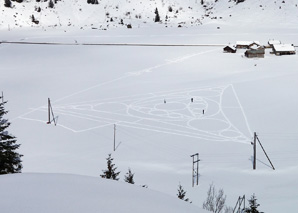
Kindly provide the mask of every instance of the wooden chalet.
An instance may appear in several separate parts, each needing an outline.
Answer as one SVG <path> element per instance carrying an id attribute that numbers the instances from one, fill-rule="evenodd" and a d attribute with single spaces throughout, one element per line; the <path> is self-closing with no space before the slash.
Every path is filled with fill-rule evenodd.
<path id="1" fill-rule="evenodd" d="M 257 49 L 253 48 L 249 49 L 245 52 L 245 56 L 249 58 L 264 58 L 265 54 L 265 49 L 262 47 L 258 47 L 260 48 L 255 48 Z"/>
<path id="2" fill-rule="evenodd" d="M 223 48 L 223 51 L 226 53 L 236 53 L 237 49 L 235 47 L 231 46 L 227 46 Z"/>
<path id="3" fill-rule="evenodd" d="M 255 46 L 260 46 L 260 43 L 257 41 L 237 41 L 236 44 L 236 48 L 239 49 L 248 49 L 252 46 L 257 45 Z"/>
<path id="4" fill-rule="evenodd" d="M 276 44 L 274 45 L 273 46 L 273 53 L 276 55 L 292 55 L 296 54 L 296 51 L 294 46 L 290 44 Z"/>

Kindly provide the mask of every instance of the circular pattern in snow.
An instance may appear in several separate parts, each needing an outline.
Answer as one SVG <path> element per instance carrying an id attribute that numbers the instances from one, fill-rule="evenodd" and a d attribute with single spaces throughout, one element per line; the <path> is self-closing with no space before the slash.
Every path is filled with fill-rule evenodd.
<path id="1" fill-rule="evenodd" d="M 165 111 L 161 110 L 152 110 L 151 109 L 150 114 L 164 116 L 164 115 L 168 115 L 169 114 Z"/>
<path id="2" fill-rule="evenodd" d="M 124 104 L 120 103 L 116 103 L 110 102 L 112 103 L 104 103 L 98 104 L 93 107 L 94 110 L 101 111 L 110 111 L 114 112 L 117 111 L 126 110 L 127 108 L 128 107 Z"/>
<path id="3" fill-rule="evenodd" d="M 225 130 L 220 133 L 220 134 L 225 137 L 230 137 L 235 138 L 243 136 L 239 133 L 241 132 L 238 132 L 230 130 Z"/>
<path id="4" fill-rule="evenodd" d="M 176 102 L 166 102 L 168 103 L 164 103 L 155 105 L 156 110 L 157 109 L 160 109 L 170 111 L 175 111 L 182 110 L 186 108 L 186 105 L 182 103 Z"/>
<path id="5" fill-rule="evenodd" d="M 230 124 L 227 122 L 223 120 L 214 119 L 208 118 L 201 118 L 199 119 L 194 119 L 188 122 L 190 123 L 187 124 L 193 128 L 204 131 L 209 131 L 207 132 L 216 131 L 220 131 L 229 128 Z"/>

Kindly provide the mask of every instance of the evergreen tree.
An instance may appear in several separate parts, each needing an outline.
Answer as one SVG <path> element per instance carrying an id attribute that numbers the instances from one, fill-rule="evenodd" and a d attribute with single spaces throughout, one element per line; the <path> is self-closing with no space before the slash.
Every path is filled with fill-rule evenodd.
<path id="1" fill-rule="evenodd" d="M 19 148 L 20 144 L 16 144 L 16 139 L 14 136 L 10 135 L 6 129 L 10 126 L 10 122 L 8 122 L 8 120 L 3 118 L 3 116 L 9 111 L 5 111 L 4 106 L 6 102 L 2 102 L 2 97 L 0 97 L 0 174 L 20 173 L 22 168 L 21 159 L 22 155 L 19 154 L 15 151 Z"/>
<path id="2" fill-rule="evenodd" d="M 119 180 L 119 178 L 117 178 L 120 173 L 121 172 L 116 172 L 117 166 L 116 168 L 114 163 L 113 165 L 113 157 L 112 159 L 111 155 L 110 153 L 107 159 L 106 157 L 107 163 L 107 170 L 103 170 L 102 169 L 103 173 L 102 175 L 99 175 L 103 178 L 117 180 Z"/>
<path id="3" fill-rule="evenodd" d="M 87 0 L 87 3 L 90 4 L 98 4 L 98 0 Z"/>
<path id="4" fill-rule="evenodd" d="M 160 18 L 159 13 L 157 7 L 155 10 L 155 17 L 154 21 L 156 22 L 160 22 Z"/>
<path id="5" fill-rule="evenodd" d="M 134 175 L 134 173 L 132 173 L 130 168 L 129 168 L 127 173 L 126 174 L 124 181 L 128 183 L 133 184 L 135 183 L 133 179 Z"/>
<path id="6" fill-rule="evenodd" d="M 4 2 L 4 6 L 7 7 L 11 7 L 12 4 L 10 0 L 5 0 Z"/>
<path id="7" fill-rule="evenodd" d="M 50 8 L 54 8 L 54 2 L 51 0 L 50 0 L 48 6 Z"/>
<path id="8" fill-rule="evenodd" d="M 256 209 L 261 205 L 257 203 L 257 200 L 255 195 L 254 194 L 252 195 L 250 200 L 248 200 L 249 202 L 249 206 L 250 204 L 249 208 L 247 208 L 245 209 L 245 213 L 262 213 L 264 212 L 260 212 Z"/>
<path id="9" fill-rule="evenodd" d="M 187 201 L 189 201 L 189 198 L 186 198 L 185 200 L 186 191 L 184 191 L 184 190 L 180 183 L 179 182 L 178 188 L 178 192 L 177 197 L 182 200 Z"/>

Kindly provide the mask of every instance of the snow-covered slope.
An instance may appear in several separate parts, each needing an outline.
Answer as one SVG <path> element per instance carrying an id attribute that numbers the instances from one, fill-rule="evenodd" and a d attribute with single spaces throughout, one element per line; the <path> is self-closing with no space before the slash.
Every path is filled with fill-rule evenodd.
<path id="1" fill-rule="evenodd" d="M 150 213 L 154 212 L 159 213 L 169 212 L 178 213 L 188 212 L 189 213 L 199 213 L 207 212 L 188 203 L 158 192 L 138 186 L 104 179 L 84 176 L 50 174 L 18 174 L 14 175 L 0 175 L 0 185 L 1 189 L 0 194 L 0 198 L 1 211 L 7 213 L 25 212 L 29 213 L 61 213 L 80 213 L 84 212 L 93 213 L 103 212 L 116 213 L 130 213 L 135 212 Z"/>
<path id="2" fill-rule="evenodd" d="M 264 59 L 245 59 L 241 51 L 235 54 L 222 54 L 222 47 L 213 46 L 195 47 L 154 47 L 62 45 L 58 46 L 40 45 L 19 45 L 2 43 L 0 47 L 1 69 L 0 85 L 7 103 L 8 117 L 12 124 L 9 131 L 16 136 L 21 146 L 19 151 L 23 156 L 24 172 L 67 173 L 99 177 L 102 169 L 106 168 L 105 158 L 111 153 L 119 170 L 121 181 L 129 166 L 135 174 L 135 183 L 175 196 L 179 182 L 187 192 L 187 196 L 193 201 L 193 205 L 202 206 L 209 184 L 214 183 L 217 188 L 223 188 L 228 197 L 227 205 L 234 206 L 238 197 L 244 194 L 248 197 L 255 193 L 261 206 L 260 210 L 272 213 L 283 211 L 286 205 L 287 211 L 297 212 L 297 159 L 298 119 L 296 111 L 298 103 L 297 93 L 298 77 L 297 70 L 298 64 L 297 55 L 277 57 L 267 52 Z M 206 25 L 201 28 L 165 28 L 119 29 L 107 31 L 82 30 L 65 32 L 60 30 L 35 31 L 29 30 L 1 31 L 3 40 L 68 42 L 127 43 L 187 43 L 222 44 L 239 40 L 258 40 L 263 44 L 273 36 L 285 42 L 298 43 L 297 33 L 291 29 L 281 32 L 277 29 L 268 33 L 254 32 L 252 27 L 241 33 L 238 28 L 218 30 L 211 25 Z M 252 149 L 251 143 L 254 130 L 258 135 L 277 170 L 273 171 L 260 147 L 257 148 L 257 170 L 253 172 L 251 163 Z M 192 160 L 189 155 L 200 153 L 200 178 L 198 187 L 191 187 Z M 58 119 L 57 126 L 47 124 L 47 97 L 52 99 L 53 110 Z M 114 124 L 116 124 L 116 152 L 113 151 Z"/>
<path id="3" fill-rule="evenodd" d="M 49 1 L 43 1 L 27 0 L 22 3 L 12 2 L 12 8 L 4 7 L 4 3 L 0 5 L 0 27 L 6 29 L 28 27 L 64 27 L 84 29 L 107 29 L 111 28 L 126 27 L 129 23 L 133 27 L 140 27 L 158 25 L 169 27 L 175 27 L 182 26 L 186 27 L 197 26 L 208 23 L 216 23 L 220 25 L 235 23 L 243 25 L 254 25 L 261 22 L 265 25 L 274 26 L 282 26 L 289 25 L 293 27 L 298 19 L 297 10 L 298 12 L 297 2 L 290 0 L 285 1 L 281 0 L 252 0 L 237 4 L 233 1 L 227 0 L 216 1 L 212 0 L 204 0 L 203 6 L 199 0 L 174 0 L 152 1 L 118 0 L 101 0 L 97 5 L 87 4 L 86 0 L 82 1 L 74 0 L 64 0 L 58 1 L 53 8 L 49 8 Z M 155 13 L 156 8 L 158 9 L 162 24 L 154 23 Z M 34 16 L 34 20 L 38 21 L 38 24 L 32 22 L 32 15 Z"/>

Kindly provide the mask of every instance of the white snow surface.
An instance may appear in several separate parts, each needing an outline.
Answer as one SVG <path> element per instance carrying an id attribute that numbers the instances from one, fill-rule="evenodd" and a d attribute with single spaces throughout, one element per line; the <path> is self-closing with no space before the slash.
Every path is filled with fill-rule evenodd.
<path id="1" fill-rule="evenodd" d="M 104 212 L 120 212 L 124 213 L 139 212 L 145 213 L 158 212 L 171 212 L 176 213 L 187 212 L 194 213 L 207 211 L 200 209 L 189 203 L 177 199 L 168 195 L 138 186 L 99 178 L 83 176 L 62 174 L 16 174 L 14 175 L 4 175 L 0 176 L 0 183 L 1 189 L 0 194 L 2 211 L 6 213 L 25 212 L 64 213 L 68 212 L 75 213 L 89 212 L 87 213 Z"/>
<path id="2" fill-rule="evenodd" d="M 263 0 L 247 1 L 236 5 L 227 0 L 217 2 L 212 11 L 223 19 L 204 19 L 203 25 L 186 24 L 181 28 L 176 27 L 178 22 L 167 28 L 162 24 L 134 22 L 132 30 L 115 26 L 106 31 L 91 29 L 94 18 L 84 19 L 80 16 L 74 21 L 74 9 L 63 10 L 73 23 L 67 27 L 67 18 L 60 17 L 64 24 L 55 28 L 42 17 L 40 27 L 24 23 L 21 28 L 19 22 L 27 20 L 12 18 L 15 11 L 12 7 L 9 15 L 1 4 L 1 41 L 58 42 L 72 45 L 0 44 L 0 91 L 4 91 L 4 99 L 9 101 L 5 106 L 9 112 L 6 116 L 11 122 L 9 133 L 15 135 L 21 145 L 19 152 L 23 155 L 23 175 L 0 176 L 0 186 L 6 185 L 6 180 L 16 184 L 15 190 L 28 205 L 37 205 L 17 184 L 39 178 L 49 181 L 61 188 L 69 181 L 79 182 L 85 180 L 87 185 L 120 187 L 119 194 L 136 189 L 123 183 L 104 181 L 99 176 L 106 167 L 106 158 L 110 152 L 120 173 L 121 182 L 129 167 L 135 175 L 136 185 L 148 185 L 149 189 L 168 194 L 180 202 L 176 197 L 179 182 L 183 186 L 194 206 L 202 207 L 209 186 L 212 182 L 218 188 L 223 188 L 227 197 L 226 205 L 234 207 L 239 196 L 245 195 L 248 199 L 254 192 L 257 197 L 261 211 L 273 213 L 288 212 L 298 212 L 298 164 L 298 117 L 297 110 L 298 72 L 298 55 L 278 56 L 270 54 L 271 50 L 266 48 L 265 59 L 246 59 L 241 50 L 234 54 L 223 53 L 224 46 L 239 41 L 260 41 L 261 46 L 273 39 L 298 46 L 297 15 L 295 1 L 267 1 Z M 273 171 L 259 144 L 257 148 L 257 170 L 252 170 L 252 132 L 257 132 L 258 136 L 275 167 Z M 109 46 L 79 45 L 84 43 L 121 44 L 208 44 L 212 46 L 189 47 L 151 46 Z M 190 155 L 200 153 L 199 176 L 199 186 L 191 187 L 192 161 Z M 49 97 L 57 120 L 57 126 L 47 124 L 47 101 Z M 66 175 L 47 175 L 26 173 L 62 173 L 91 176 L 85 177 Z M 15 205 L 5 205 L 7 200 L 0 199 L 0 203 L 7 211 Z M 116 152 L 113 151 L 114 125 L 116 123 Z M 91 5 L 85 5 L 82 10 L 91 15 L 93 9 L 85 11 Z M 35 181 L 30 183 L 38 191 L 39 185 L 34 186 Z M 64 196 L 74 196 L 72 190 Z M 67 1 L 60 1 L 57 5 L 64 5 Z M 146 189 L 136 188 L 140 194 Z M 101 195 L 92 191 L 95 198 Z M 23 15 L 30 16 L 24 8 Z M 51 16 L 51 11 L 42 14 Z M 52 196 L 50 187 L 47 196 Z"/>
<path id="3" fill-rule="evenodd" d="M 290 44 L 276 44 L 274 45 L 273 45 L 275 50 L 278 51 L 295 51 L 295 47 Z"/>

